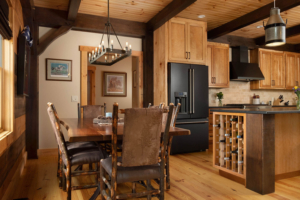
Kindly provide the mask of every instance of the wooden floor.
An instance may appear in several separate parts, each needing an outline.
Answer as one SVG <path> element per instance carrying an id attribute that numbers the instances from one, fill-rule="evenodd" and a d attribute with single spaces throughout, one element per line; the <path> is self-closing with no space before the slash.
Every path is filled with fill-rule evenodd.
<path id="1" fill-rule="evenodd" d="M 273 199 L 282 200 L 293 199 L 300 199 L 300 176 L 288 179 L 282 180 L 276 182 L 276 192 L 272 194 L 262 196 L 245 188 L 244 186 L 229 180 L 218 175 L 218 171 L 212 167 L 212 153 L 205 152 L 194 153 L 172 156 L 170 161 L 171 165 L 171 189 L 166 192 L 165 199 L 170 200 L 174 199 L 187 200 L 214 199 L 222 200 L 225 199 L 237 199 L 248 200 Z M 40 155 L 38 160 L 28 160 L 20 181 L 14 192 L 13 196 L 8 197 L 8 195 L 4 196 L 3 199 L 10 199 L 29 198 L 29 200 L 55 200 L 66 199 L 66 193 L 59 189 L 58 185 L 58 181 L 56 177 L 57 161 L 56 151 L 47 151 Z M 95 189 L 79 190 L 72 192 L 72 200 L 88 200 L 93 193 Z M 95 178 L 90 176 L 83 178 L 73 178 L 73 184 L 82 183 L 91 183 Z M 118 186 L 119 192 L 130 191 L 130 184 L 122 184 Z"/>

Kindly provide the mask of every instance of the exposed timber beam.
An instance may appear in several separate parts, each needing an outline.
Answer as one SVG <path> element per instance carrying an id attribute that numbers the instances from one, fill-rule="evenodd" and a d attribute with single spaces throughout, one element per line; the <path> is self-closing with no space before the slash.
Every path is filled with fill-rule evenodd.
<path id="1" fill-rule="evenodd" d="M 74 21 L 76 19 L 78 12 L 81 1 L 82 0 L 70 0 L 69 5 L 68 16 L 68 20 Z"/>
<path id="2" fill-rule="evenodd" d="M 61 26 L 59 29 L 55 30 L 55 32 L 51 34 L 46 38 L 45 38 L 43 42 L 39 42 L 41 43 L 37 46 L 37 54 L 39 55 L 44 52 L 44 51 L 54 40 L 63 35 L 67 33 L 72 27 L 73 26 Z"/>
<path id="3" fill-rule="evenodd" d="M 107 23 L 107 17 L 96 16 L 78 13 L 75 22 L 68 20 L 68 12 L 66 11 L 57 10 L 38 7 L 36 7 L 36 20 L 39 26 L 58 28 L 61 26 L 71 25 L 73 30 L 87 31 L 88 32 L 103 33 L 105 26 L 106 21 Z M 110 18 L 110 21 L 114 28 L 116 33 L 121 36 L 135 37 L 142 38 L 146 33 L 146 23 Z"/>
<path id="4" fill-rule="evenodd" d="M 300 34 L 300 25 L 296 25 L 298 26 L 291 27 L 287 29 L 286 30 L 286 38 L 292 37 Z M 257 45 L 264 45 L 265 43 L 265 36 L 260 36 L 262 37 L 255 38 L 255 41 Z"/>
<path id="5" fill-rule="evenodd" d="M 149 30 L 153 30 L 153 31 L 157 29 L 172 18 L 188 7 L 192 4 L 198 0 L 174 0 L 169 4 L 162 10 L 150 20 L 147 23 L 147 29 Z"/>
<path id="6" fill-rule="evenodd" d="M 274 3 L 272 2 L 260 8 L 240 17 L 218 27 L 209 31 L 208 34 L 208 39 L 213 39 L 232 32 L 239 29 L 254 23 L 261 20 L 268 18 L 270 15 L 270 9 L 274 7 Z M 300 0 L 277 0 L 276 3 L 276 7 L 280 8 L 281 12 L 283 12 L 299 5 L 300 5 Z"/>

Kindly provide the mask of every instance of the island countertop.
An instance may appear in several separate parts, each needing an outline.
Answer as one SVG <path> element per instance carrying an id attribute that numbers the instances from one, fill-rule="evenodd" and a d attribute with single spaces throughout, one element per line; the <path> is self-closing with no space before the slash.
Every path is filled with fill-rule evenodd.
<path id="1" fill-rule="evenodd" d="M 300 109 L 299 111 L 296 107 L 274 107 L 267 109 L 263 109 L 258 107 L 256 108 L 248 108 L 244 109 L 238 108 L 224 108 L 226 109 L 211 108 L 211 111 L 214 112 L 222 112 L 235 113 L 239 113 L 256 114 L 283 114 L 300 113 Z"/>

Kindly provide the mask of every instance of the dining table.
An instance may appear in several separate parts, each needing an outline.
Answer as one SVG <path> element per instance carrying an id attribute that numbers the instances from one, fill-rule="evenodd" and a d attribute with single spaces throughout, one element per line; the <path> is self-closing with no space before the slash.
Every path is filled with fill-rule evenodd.
<path id="1" fill-rule="evenodd" d="M 104 141 L 111 141 L 112 135 L 112 125 L 110 124 L 95 124 L 93 123 L 93 119 L 89 118 L 80 118 L 82 119 L 74 118 L 62 118 L 60 119 L 68 128 L 68 132 L 69 142 L 80 142 L 95 141 L 99 142 Z M 180 128 L 176 127 L 170 127 L 169 132 L 169 137 L 187 135 L 191 135 L 190 130 Z M 124 124 L 119 122 L 117 130 L 118 140 L 122 140 L 123 136 L 123 130 Z M 162 133 L 163 135 L 165 128 L 166 127 L 162 126 L 161 134 Z"/>

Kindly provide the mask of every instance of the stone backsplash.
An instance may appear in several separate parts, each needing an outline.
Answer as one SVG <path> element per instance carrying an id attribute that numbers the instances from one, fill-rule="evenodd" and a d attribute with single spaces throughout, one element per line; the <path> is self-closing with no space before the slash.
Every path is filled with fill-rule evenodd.
<path id="1" fill-rule="evenodd" d="M 270 102 L 274 96 L 275 100 L 280 96 L 278 95 L 283 95 L 284 99 L 283 103 L 280 104 L 283 105 L 285 101 L 289 101 L 290 105 L 295 105 L 296 103 L 296 99 L 295 101 L 296 96 L 292 91 L 282 90 L 250 90 L 250 82 L 241 82 L 231 81 L 230 84 L 230 88 L 218 89 L 209 89 L 209 105 L 211 106 L 215 106 L 217 105 L 216 98 L 216 93 L 221 92 L 223 92 L 224 95 L 223 104 L 227 104 L 248 103 L 252 103 L 252 97 L 254 93 L 260 96 L 260 102 L 264 101 L 266 104 L 269 100 Z"/>

